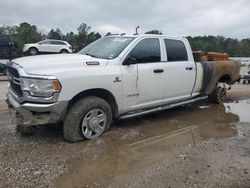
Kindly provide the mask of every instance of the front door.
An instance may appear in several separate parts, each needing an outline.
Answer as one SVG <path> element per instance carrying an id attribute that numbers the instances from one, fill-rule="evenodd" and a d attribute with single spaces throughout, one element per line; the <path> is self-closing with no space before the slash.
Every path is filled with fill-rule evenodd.
<path id="1" fill-rule="evenodd" d="M 164 96 L 164 91 L 166 67 L 166 63 L 161 63 L 161 52 L 160 43 L 158 38 L 146 38 L 148 39 L 143 39 L 137 43 L 135 47 L 131 51 L 128 56 L 135 59 L 137 63 L 133 65 L 122 65 L 123 83 L 123 108 L 129 111 L 139 109 L 156 106 L 163 100 Z"/>
<path id="2" fill-rule="evenodd" d="M 44 40 L 46 41 L 40 42 L 38 47 L 40 52 L 51 52 L 51 45 L 49 40 Z"/>

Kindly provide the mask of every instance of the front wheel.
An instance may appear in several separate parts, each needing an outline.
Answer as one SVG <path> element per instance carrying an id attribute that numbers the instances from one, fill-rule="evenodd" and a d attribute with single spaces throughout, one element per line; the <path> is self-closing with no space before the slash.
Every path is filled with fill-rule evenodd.
<path id="1" fill-rule="evenodd" d="M 77 142 L 82 140 L 85 138 L 90 139 L 94 139 L 100 136 L 104 131 L 108 130 L 111 124 L 112 118 L 112 111 L 110 105 L 106 101 L 101 98 L 97 97 L 88 97 L 80 100 L 73 105 L 66 116 L 64 123 L 63 131 L 65 140 L 72 142 Z"/>
<path id="2" fill-rule="evenodd" d="M 36 55 L 38 54 L 38 50 L 37 49 L 32 47 L 32 49 L 31 47 L 28 51 L 31 56 Z"/>

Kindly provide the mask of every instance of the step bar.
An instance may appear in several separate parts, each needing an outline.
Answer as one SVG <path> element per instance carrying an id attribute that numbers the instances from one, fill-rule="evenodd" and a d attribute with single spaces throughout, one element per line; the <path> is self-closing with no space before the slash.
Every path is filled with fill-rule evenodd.
<path id="1" fill-rule="evenodd" d="M 185 105 L 196 102 L 197 101 L 203 100 L 208 98 L 207 96 L 203 96 L 201 97 L 193 98 L 186 101 L 183 101 L 178 103 L 170 104 L 158 107 L 151 109 L 145 110 L 141 111 L 143 110 L 127 113 L 125 114 L 120 116 L 119 119 L 126 119 L 138 116 L 142 116 L 148 114 L 161 111 L 173 108 L 180 106 Z"/>

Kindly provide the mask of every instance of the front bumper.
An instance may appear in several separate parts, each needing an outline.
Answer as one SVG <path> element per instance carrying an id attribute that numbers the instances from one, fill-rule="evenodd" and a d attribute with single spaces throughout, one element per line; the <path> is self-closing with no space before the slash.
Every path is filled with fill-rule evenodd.
<path id="1" fill-rule="evenodd" d="M 16 111 L 16 123 L 20 125 L 30 126 L 35 125 L 41 125 L 52 124 L 57 123 L 63 120 L 66 114 L 68 103 L 68 101 L 62 101 L 48 104 L 32 103 L 25 103 L 21 104 L 16 101 L 12 96 L 10 93 L 8 93 L 6 103 L 7 101 L 8 106 Z"/>

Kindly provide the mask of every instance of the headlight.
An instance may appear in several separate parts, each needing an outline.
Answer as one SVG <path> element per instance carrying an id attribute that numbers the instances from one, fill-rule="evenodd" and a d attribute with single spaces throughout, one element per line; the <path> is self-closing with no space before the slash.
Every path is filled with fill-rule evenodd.
<path id="1" fill-rule="evenodd" d="M 49 97 L 53 95 L 55 93 L 60 92 L 61 88 L 61 86 L 58 80 L 41 79 L 23 78 L 21 80 L 22 90 L 25 91 L 29 92 L 32 96 L 41 97 Z"/>

